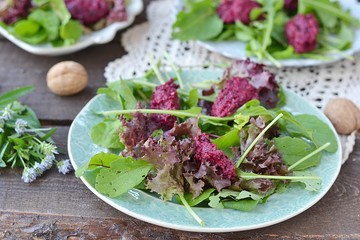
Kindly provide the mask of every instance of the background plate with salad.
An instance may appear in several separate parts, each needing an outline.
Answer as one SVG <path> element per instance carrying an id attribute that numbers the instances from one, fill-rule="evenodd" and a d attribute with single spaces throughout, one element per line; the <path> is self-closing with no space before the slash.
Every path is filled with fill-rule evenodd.
<path id="1" fill-rule="evenodd" d="M 114 38 L 116 33 L 120 30 L 126 28 L 134 22 L 135 18 L 143 9 L 143 0 L 132 0 L 130 1 L 126 1 L 126 20 L 122 21 L 114 22 L 99 30 L 91 31 L 87 33 L 84 32 L 78 40 L 71 44 L 67 44 L 60 46 L 55 47 L 52 43 L 48 42 L 43 43 L 39 44 L 31 44 L 16 37 L 7 30 L 4 23 L 0 24 L 0 34 L 19 47 L 28 52 L 37 55 L 56 56 L 69 54 L 86 48 L 92 45 L 97 44 L 102 44 L 110 42 Z M 40 0 L 37 2 L 41 2 Z"/>
<path id="2" fill-rule="evenodd" d="M 244 24 L 240 22 L 228 24 L 220 23 L 220 18 L 216 20 L 210 21 L 207 17 L 216 14 L 216 6 L 222 1 L 209 1 L 207 2 L 214 5 L 212 12 L 210 6 L 205 7 L 207 1 L 191 1 L 178 0 L 175 13 L 177 16 L 176 21 L 173 26 L 173 37 L 182 40 L 195 40 L 200 45 L 212 51 L 233 59 L 244 59 L 248 57 L 254 61 L 261 62 L 268 65 L 283 66 L 311 66 L 329 63 L 345 58 L 351 58 L 351 55 L 360 50 L 360 30 L 359 26 L 360 16 L 360 3 L 355 0 L 342 0 L 336 1 L 340 4 L 341 8 L 334 5 L 329 8 L 327 2 L 334 2 L 329 0 L 319 1 L 298 0 L 299 5 L 303 3 L 306 7 L 293 10 L 288 13 L 287 11 L 277 10 L 272 21 L 268 20 L 270 14 L 266 12 L 266 8 L 273 10 L 281 1 L 272 1 L 274 5 L 270 5 L 259 11 L 255 9 L 252 13 L 255 19 L 248 25 Z M 317 47 L 314 51 L 298 54 L 288 46 L 282 32 L 283 31 L 285 22 L 294 17 L 297 11 L 303 13 L 313 13 L 318 20 L 319 28 Z M 203 20 L 199 16 L 197 23 L 191 20 L 184 21 L 191 18 L 191 13 L 180 15 L 179 12 L 183 9 L 184 5 L 194 6 L 200 2 L 204 2 L 204 7 L 208 12 L 201 10 L 191 10 L 194 12 L 198 11 L 197 16 L 201 15 Z M 346 28 L 342 27 L 343 23 L 348 24 Z M 203 31 L 196 30 L 197 27 L 201 27 Z M 297 2 L 291 0 L 283 2 Z M 271 1 L 265 1 L 268 5 Z M 261 3 L 264 1 L 257 1 Z"/>

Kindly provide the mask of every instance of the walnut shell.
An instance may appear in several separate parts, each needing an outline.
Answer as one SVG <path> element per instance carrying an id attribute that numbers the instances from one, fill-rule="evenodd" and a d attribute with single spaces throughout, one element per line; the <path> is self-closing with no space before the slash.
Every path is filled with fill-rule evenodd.
<path id="1" fill-rule="evenodd" d="M 76 62 L 72 61 L 64 61 L 56 64 L 50 68 L 47 74 L 47 85 L 51 91 L 58 95 L 65 96 L 72 95 L 77 93 L 81 91 L 87 86 L 88 80 L 88 75 L 86 69 L 80 64 Z"/>
<path id="2" fill-rule="evenodd" d="M 360 110 L 351 100 L 343 98 L 337 98 L 329 100 L 324 110 L 325 115 L 329 118 L 338 133 L 347 135 L 356 130 L 360 129 Z"/>

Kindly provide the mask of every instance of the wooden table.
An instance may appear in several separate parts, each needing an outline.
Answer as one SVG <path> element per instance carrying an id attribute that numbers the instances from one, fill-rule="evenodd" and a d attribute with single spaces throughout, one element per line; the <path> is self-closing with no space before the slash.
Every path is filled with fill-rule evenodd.
<path id="1" fill-rule="evenodd" d="M 334 185 L 321 201 L 303 213 L 282 223 L 262 229 L 240 232 L 212 234 L 184 232 L 168 229 L 143 222 L 126 215 L 108 205 L 93 194 L 81 181 L 72 174 L 62 176 L 54 168 L 32 184 L 26 184 L 21 181 L 21 171 L 17 170 L 5 169 L 0 169 L 0 239 L 185 239 L 297 239 L 360 239 L 360 138 L 358 138 L 354 151 L 343 167 L 339 176 Z M 35 86 L 36 90 L 23 98 L 22 102 L 33 108 L 44 125 L 59 128 L 54 138 L 58 145 L 66 150 L 67 136 L 70 124 L 76 115 L 81 109 L 96 93 L 97 88 L 104 86 L 105 82 L 103 75 L 104 69 L 107 63 L 126 54 L 120 43 L 120 37 L 123 32 L 119 32 L 113 41 L 105 45 L 95 46 L 71 55 L 60 57 L 45 57 L 32 55 L 20 49 L 5 39 L 0 38 L 0 93 L 20 86 L 29 85 Z M 50 92 L 46 85 L 46 73 L 53 64 L 65 60 L 74 60 L 84 65 L 89 73 L 90 79 L 88 87 L 82 93 L 69 97 L 59 97 Z M 145 13 L 136 19 L 137 23 L 145 21 Z"/>

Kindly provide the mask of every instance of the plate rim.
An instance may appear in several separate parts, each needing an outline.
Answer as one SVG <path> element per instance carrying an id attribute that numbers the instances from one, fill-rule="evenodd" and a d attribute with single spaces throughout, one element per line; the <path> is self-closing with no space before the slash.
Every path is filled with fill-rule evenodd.
<path id="1" fill-rule="evenodd" d="M 204 227 L 192 225 L 193 226 L 185 226 L 166 222 L 136 213 L 129 210 L 126 207 L 120 206 L 107 197 L 98 192 L 84 177 L 80 177 L 81 181 L 85 184 L 87 188 L 102 200 L 111 206 L 125 214 L 145 222 L 150 223 L 155 225 L 172 229 L 190 232 L 213 233 L 220 233 L 252 230 L 271 226 L 283 222 L 302 213 L 313 206 L 322 199 L 334 184 L 341 170 L 341 160 L 342 152 L 340 140 L 333 126 L 326 116 L 321 111 L 308 101 L 308 100 L 283 86 L 284 91 L 288 94 L 294 94 L 313 107 L 314 112 L 315 111 L 323 117 L 325 117 L 325 121 L 335 135 L 338 146 L 338 150 L 339 158 L 337 162 L 336 171 L 334 171 L 333 179 L 329 183 L 310 203 L 287 215 L 276 220 L 266 222 L 244 227 L 240 226 L 236 227 L 221 228 L 213 227 Z M 68 152 L 70 160 L 75 170 L 78 168 L 77 164 L 74 160 L 72 153 L 71 137 L 74 130 L 74 126 L 76 121 L 81 115 L 85 109 L 89 108 L 92 103 L 102 96 L 100 95 L 96 95 L 82 108 L 75 118 L 70 127 L 67 140 Z M 189 221 L 193 220 L 189 215 Z M 142 190 L 134 190 L 138 192 Z"/>
<path id="2" fill-rule="evenodd" d="M 84 49 L 92 45 L 99 44 L 104 44 L 110 42 L 115 36 L 118 31 L 127 27 L 131 25 L 135 21 L 135 17 L 143 11 L 144 7 L 143 0 L 131 0 L 131 2 L 127 9 L 131 14 L 127 14 L 127 20 L 120 22 L 115 22 L 104 28 L 90 33 L 82 36 L 75 44 L 69 46 L 63 47 L 51 47 L 50 43 L 46 43 L 37 45 L 33 45 L 25 42 L 17 38 L 8 32 L 7 30 L 0 26 L 0 34 L 9 41 L 18 47 L 29 53 L 42 56 L 59 56 L 68 54 L 76 52 Z"/>

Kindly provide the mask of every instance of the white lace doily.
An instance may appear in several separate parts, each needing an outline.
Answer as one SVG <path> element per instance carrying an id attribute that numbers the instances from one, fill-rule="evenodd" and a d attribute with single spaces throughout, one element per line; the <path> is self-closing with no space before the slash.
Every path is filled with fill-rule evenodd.
<path id="1" fill-rule="evenodd" d="M 148 22 L 137 25 L 127 31 L 122 37 L 122 44 L 128 54 L 109 63 L 105 69 L 105 77 L 108 82 L 119 80 L 121 75 L 123 79 L 142 76 L 146 71 L 150 69 L 149 56 L 150 53 L 156 62 L 159 59 L 163 59 L 164 52 L 168 52 L 175 64 L 181 67 L 192 67 L 208 65 L 210 68 L 227 63 L 231 63 L 232 60 L 215 53 L 210 52 L 204 48 L 200 47 L 196 42 L 183 42 L 171 39 L 171 26 L 174 20 L 169 17 L 170 13 L 175 11 L 174 0 L 157 0 L 150 3 L 147 9 Z M 339 97 L 343 97 L 351 99 L 355 104 L 360 105 L 360 52 L 354 56 L 355 61 L 344 60 L 331 64 L 313 67 L 270 69 L 277 74 L 278 81 L 285 87 L 294 91 L 307 99 L 320 109 L 324 107 L 330 98 Z M 343 161 L 344 163 L 352 151 L 355 143 L 355 133 L 348 136 L 340 136 L 342 142 L 343 154 Z"/>

